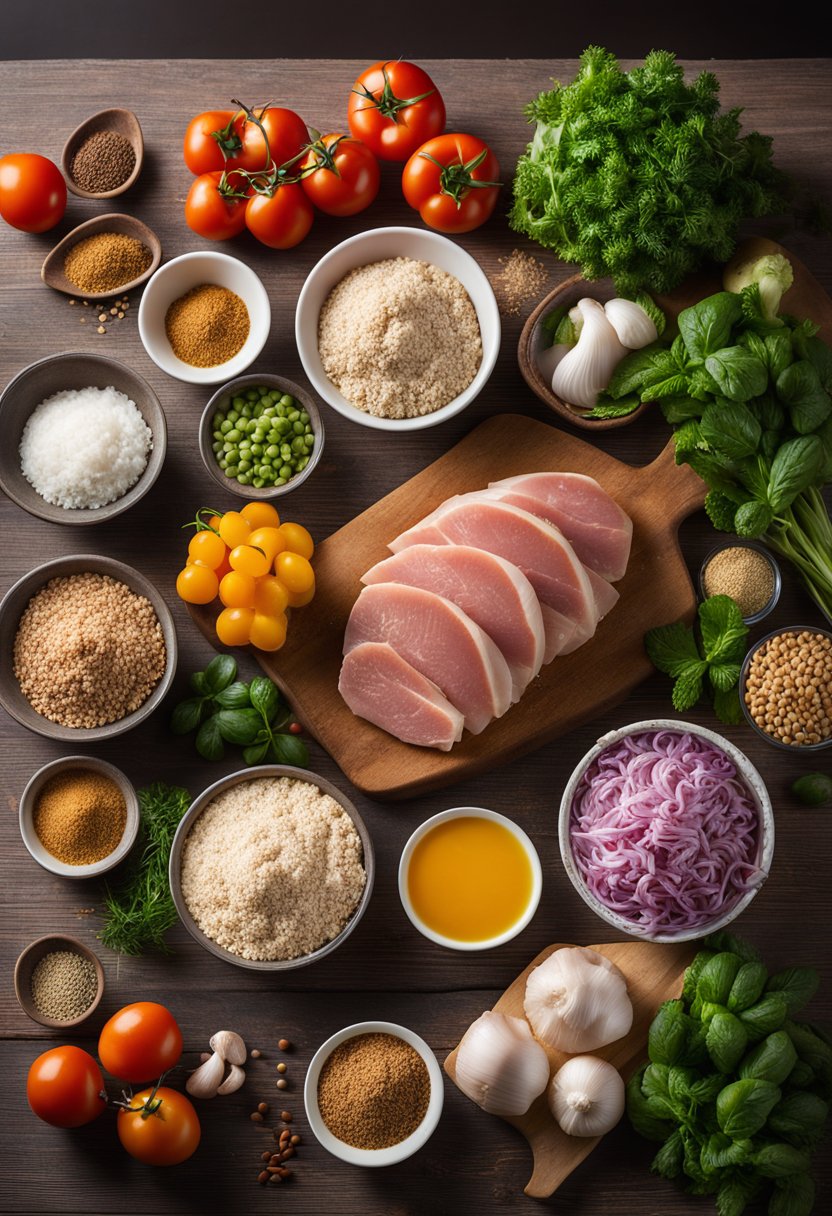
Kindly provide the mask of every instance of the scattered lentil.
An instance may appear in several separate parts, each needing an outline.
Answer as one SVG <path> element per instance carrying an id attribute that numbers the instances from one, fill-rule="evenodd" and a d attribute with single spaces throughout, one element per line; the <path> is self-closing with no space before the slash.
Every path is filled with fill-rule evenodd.
<path id="1" fill-rule="evenodd" d="M 281 1078 L 277 1080 L 276 1085 L 277 1088 L 282 1090 L 288 1088 L 288 1083 L 285 1078 Z"/>
<path id="2" fill-rule="evenodd" d="M 515 316 L 519 314 L 523 305 L 540 296 L 549 277 L 549 272 L 545 265 L 529 254 L 515 248 L 508 257 L 499 257 L 498 262 L 503 268 L 495 277 L 492 283 L 500 311 L 507 316 Z"/>
<path id="3" fill-rule="evenodd" d="M 332 289 L 321 308 L 318 327 L 319 350 L 325 372 L 351 405 L 374 416 L 400 419 L 426 415 L 443 406 L 464 391 L 475 377 L 482 358 L 482 342 L 476 311 L 463 285 L 453 275 L 429 263 L 399 256 L 353 269 Z"/>
<path id="4" fill-rule="evenodd" d="M 765 608 L 770 601 L 774 591 L 775 579 L 771 564 L 763 554 L 753 548 L 737 545 L 720 550 L 710 560 L 703 571 L 702 582 L 704 592 L 708 596 L 722 594 L 730 596 L 738 604 L 743 618 L 754 616 Z"/>
<path id="5" fill-rule="evenodd" d="M 48 953 L 34 967 L 31 977 L 32 1001 L 40 1014 L 57 1021 L 71 1021 L 81 1017 L 92 1004 L 97 990 L 97 971 L 91 960 L 73 951 L 62 950 Z"/>
<path id="6" fill-rule="evenodd" d="M 198 367 L 214 367 L 226 362 L 239 352 L 248 337 L 250 326 L 248 310 L 243 300 L 235 293 L 224 287 L 212 284 L 202 284 L 193 288 L 172 303 L 168 308 L 165 319 L 165 330 L 174 354 L 185 363 Z"/>
<path id="7" fill-rule="evenodd" d="M 136 156 L 131 142 L 118 132 L 109 130 L 95 132 L 82 142 L 70 161 L 70 174 L 77 185 L 89 193 L 99 194 L 118 189 L 130 176 L 135 168 Z"/>
<path id="8" fill-rule="evenodd" d="M 282 1051 L 286 1051 L 290 1049 L 291 1045 L 290 1041 L 284 1038 L 281 1038 L 278 1043 L 278 1048 Z"/>
<path id="9" fill-rule="evenodd" d="M 276 1065 L 276 1070 L 280 1073 L 285 1073 L 287 1069 L 287 1066 L 285 1062 L 281 1062 Z"/>
<path id="10" fill-rule="evenodd" d="M 252 1049 L 250 1052 L 250 1057 L 254 1059 L 260 1058 L 262 1053 L 259 1049 Z"/>
<path id="11" fill-rule="evenodd" d="M 765 641 L 753 654 L 749 664 L 744 698 L 752 718 L 759 728 L 780 742 L 797 747 L 824 742 L 832 736 L 832 640 L 827 635 L 806 630 L 799 632 L 783 632 Z"/>
<path id="12" fill-rule="evenodd" d="M 83 292 L 98 293 L 116 292 L 119 287 L 136 279 L 145 272 L 152 262 L 152 252 L 138 239 L 126 234 L 111 232 L 98 232 L 72 246 L 65 256 L 63 266 L 64 272 L 68 280 Z M 108 318 L 105 311 L 98 317 L 102 322 Z M 119 309 L 110 307 L 110 315 L 116 315 Z"/>
<path id="13" fill-rule="evenodd" d="M 126 802 L 118 785 L 108 777 L 90 770 L 72 770 L 54 775 L 40 791 L 34 807 L 33 820 L 36 835 L 49 853 L 65 864 L 82 866 L 92 864 L 110 855 L 117 847 L 123 835 L 126 822 Z"/>
<path id="14" fill-rule="evenodd" d="M 50 580 L 29 602 L 18 625 L 13 648 L 13 670 L 22 691 L 34 710 L 50 720 L 69 727 L 92 728 L 120 720 L 143 705 L 165 671 L 166 651 L 161 625 L 150 602 L 110 576 L 86 572 Z"/>
<path id="15" fill-rule="evenodd" d="M 401 1142 L 414 1132 L 425 1118 L 430 1092 L 430 1080 L 426 1065 L 417 1051 L 397 1036 L 386 1033 L 365 1033 L 353 1037 L 338 1045 L 324 1063 L 319 1077 L 317 1098 L 321 1117 L 332 1134 L 345 1143 L 360 1149 L 382 1149 Z"/>

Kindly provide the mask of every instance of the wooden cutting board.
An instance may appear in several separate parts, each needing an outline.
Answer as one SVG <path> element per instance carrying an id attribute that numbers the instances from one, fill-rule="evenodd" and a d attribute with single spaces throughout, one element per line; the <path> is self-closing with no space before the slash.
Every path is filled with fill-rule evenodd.
<path id="1" fill-rule="evenodd" d="M 521 415 L 504 414 L 488 419 L 436 461 L 321 543 L 314 557 L 318 590 L 313 602 L 293 615 L 285 647 L 274 654 L 251 651 L 290 700 L 297 718 L 335 760 L 352 784 L 373 798 L 398 799 L 447 786 L 520 756 L 563 734 L 621 701 L 653 668 L 643 649 L 643 635 L 650 627 L 693 616 L 696 596 L 676 539 L 679 522 L 702 505 L 706 487 L 687 466 L 675 466 L 672 440 L 652 464 L 637 469 L 550 425 Z M 633 543 L 627 574 L 617 585 L 621 598 L 589 643 L 545 666 L 514 707 L 475 737 L 467 732 L 449 754 L 405 744 L 351 713 L 337 690 L 346 619 L 361 588 L 360 576 L 389 553 L 386 544 L 452 495 L 478 489 L 499 478 L 544 469 L 561 469 L 592 475 L 634 520 Z M 205 636 L 215 644 L 216 604 L 191 610 Z"/>
<path id="2" fill-rule="evenodd" d="M 629 1035 L 609 1046 L 591 1053 L 609 1061 L 619 1070 L 626 1082 L 646 1058 L 647 1032 L 661 1002 L 680 996 L 683 973 L 698 949 L 694 943 L 671 945 L 640 942 L 624 942 L 590 946 L 614 962 L 625 976 L 634 1010 L 633 1024 Z M 505 1119 L 525 1136 L 533 1153 L 533 1173 L 524 1190 L 531 1197 L 544 1198 L 552 1194 L 568 1176 L 592 1151 L 602 1138 L 573 1138 L 562 1131 L 550 1113 L 545 1091 L 522 1117 Z M 530 972 L 565 943 L 557 943 L 544 949 L 514 981 L 492 1008 L 504 1014 L 524 1018 L 523 1005 L 526 981 Z M 553 1074 L 570 1057 L 566 1054 L 546 1047 Z M 458 1045 L 445 1060 L 444 1068 L 450 1078 L 455 1081 Z"/>

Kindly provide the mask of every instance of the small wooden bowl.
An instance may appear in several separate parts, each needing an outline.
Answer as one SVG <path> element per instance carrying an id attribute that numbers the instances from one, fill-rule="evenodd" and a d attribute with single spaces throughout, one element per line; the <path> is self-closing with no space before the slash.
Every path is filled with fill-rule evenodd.
<path id="1" fill-rule="evenodd" d="M 162 247 L 158 237 L 147 225 L 129 215 L 107 214 L 86 221 L 67 234 L 48 254 L 41 268 L 41 278 L 49 287 L 68 295 L 93 301 L 113 299 L 144 284 L 157 269 L 161 261 Z M 69 280 L 64 271 L 64 261 L 71 248 L 79 242 L 96 234 L 105 232 L 125 235 L 137 239 L 151 251 L 151 261 L 148 267 L 140 276 L 106 292 L 84 292 Z"/>
<path id="2" fill-rule="evenodd" d="M 94 199 L 107 199 L 124 193 L 135 183 L 141 170 L 144 156 L 144 144 L 142 131 L 138 119 L 132 111 L 121 108 L 109 108 L 94 114 L 79 125 L 69 136 L 62 152 L 61 167 L 67 182 L 68 189 L 77 196 Z M 74 179 L 71 172 L 71 164 L 76 153 L 85 140 L 101 131 L 113 131 L 129 141 L 135 154 L 135 165 L 129 177 L 118 187 L 110 191 L 90 192 L 82 188 Z"/>
<path id="3" fill-rule="evenodd" d="M 104 975 L 101 963 L 95 953 L 77 939 L 69 936 L 54 934 L 39 938 L 24 949 L 17 960 L 14 973 L 14 986 L 18 1002 L 26 1014 L 34 1021 L 48 1028 L 66 1030 L 79 1026 L 89 1018 L 99 1005 L 104 991 Z M 96 970 L 97 982 L 96 993 L 90 1005 L 79 1018 L 63 1021 L 50 1018 L 39 1012 L 32 998 L 31 982 L 33 970 L 45 955 L 57 951 L 70 951 L 80 955 L 92 962 Z"/>
<path id="4" fill-rule="evenodd" d="M 603 304 L 617 295 L 611 280 L 587 281 L 579 273 L 558 286 L 543 299 L 529 316 L 522 329 L 518 345 L 518 360 L 522 376 L 535 395 L 552 410 L 575 426 L 589 430 L 603 430 L 621 427 L 636 421 L 650 406 L 645 402 L 630 414 L 613 419 L 589 419 L 584 417 L 585 411 L 562 400 L 554 392 L 539 368 L 538 357 L 544 346 L 543 320 L 554 310 L 562 307 L 567 311 L 585 297 L 593 298 Z"/>

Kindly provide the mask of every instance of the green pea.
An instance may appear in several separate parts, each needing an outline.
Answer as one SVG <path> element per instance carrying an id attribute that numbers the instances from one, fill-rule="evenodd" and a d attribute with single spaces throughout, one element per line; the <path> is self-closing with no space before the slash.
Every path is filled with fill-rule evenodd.
<path id="1" fill-rule="evenodd" d="M 281 417 L 278 421 L 275 428 L 281 436 L 286 433 L 291 429 L 291 424 L 285 417 Z"/>
<path id="2" fill-rule="evenodd" d="M 270 404 L 263 409 L 261 417 L 271 418 L 275 416 L 276 412 L 274 405 Z"/>
<path id="3" fill-rule="evenodd" d="M 292 455 L 292 451 L 291 447 L 289 443 L 283 443 L 280 448 L 281 454 L 284 460 L 288 461 Z"/>
<path id="4" fill-rule="evenodd" d="M 293 423 L 299 420 L 300 415 L 298 410 L 293 409 L 288 411 L 286 416 L 289 421 Z"/>
<path id="5" fill-rule="evenodd" d="M 304 440 L 302 436 L 297 436 L 292 442 L 292 451 L 297 455 L 301 454 L 305 449 Z"/>
<path id="6" fill-rule="evenodd" d="M 248 401 L 257 401 L 259 397 L 259 391 L 255 388 L 251 388 L 246 391 L 245 395 Z"/>
<path id="7" fill-rule="evenodd" d="M 305 430 L 304 424 L 299 420 L 292 423 L 292 429 L 295 435 L 302 435 Z"/>
<path id="8" fill-rule="evenodd" d="M 253 434 L 254 441 L 257 443 L 262 443 L 266 436 L 266 431 L 262 427 L 258 427 Z"/>
<path id="9" fill-rule="evenodd" d="M 268 395 L 272 404 L 276 404 L 282 399 L 282 394 L 280 390 L 272 389 Z"/>
<path id="10" fill-rule="evenodd" d="M 257 475 L 261 478 L 265 479 L 271 471 L 270 466 L 260 466 L 257 470 Z"/>
<path id="11" fill-rule="evenodd" d="M 287 481 L 292 477 L 294 471 L 288 463 L 281 466 L 279 471 L 280 477 Z"/>
<path id="12" fill-rule="evenodd" d="M 212 425 L 215 429 L 219 427 L 226 417 L 224 413 L 218 410 L 213 417 L 212 421 Z"/>
<path id="13" fill-rule="evenodd" d="M 226 437 L 229 442 L 237 443 L 242 437 L 242 433 L 236 428 L 235 428 L 228 432 Z"/>
<path id="14" fill-rule="evenodd" d="M 274 484 L 276 475 L 274 469 L 268 466 L 268 472 L 261 479 L 265 485 L 270 485 Z"/>
<path id="15" fill-rule="evenodd" d="M 215 442 L 212 446 L 212 449 L 217 456 L 223 452 L 223 444 Z"/>
<path id="16" fill-rule="evenodd" d="M 247 419 L 251 419 L 253 413 L 252 406 L 247 402 L 243 407 L 241 413 L 243 418 Z"/>
<path id="17" fill-rule="evenodd" d="M 232 403 L 233 409 L 238 411 L 242 409 L 245 404 L 245 398 L 239 395 L 232 398 Z"/>
<path id="18" fill-rule="evenodd" d="M 238 461 L 238 466 L 239 470 L 245 472 L 252 467 L 252 463 L 247 457 L 243 457 Z"/>
<path id="19" fill-rule="evenodd" d="M 311 451 L 314 446 L 315 440 L 315 435 L 305 435 L 304 438 L 304 446 L 307 451 Z"/>
<path id="20" fill-rule="evenodd" d="M 229 433 L 233 428 L 233 423 L 229 420 L 225 420 L 220 426 L 220 430 L 221 434 L 225 435 Z"/>
<path id="21" fill-rule="evenodd" d="M 238 465 L 229 463 L 226 467 L 225 472 L 226 476 L 232 478 L 237 476 L 239 470 Z"/>
<path id="22" fill-rule="evenodd" d="M 297 474 L 303 471 L 307 466 L 309 462 L 308 457 L 303 457 L 297 462 L 296 470 Z"/>
<path id="23" fill-rule="evenodd" d="M 240 485 L 247 485 L 251 484 L 252 480 L 251 474 L 247 473 L 242 474 L 238 475 L 237 480 Z"/>
<path id="24" fill-rule="evenodd" d="M 227 420 L 235 424 L 239 419 L 240 415 L 239 410 L 235 409 L 228 412 L 227 416 Z"/>
<path id="25" fill-rule="evenodd" d="M 263 488 L 265 483 L 263 479 L 258 477 L 253 478 L 251 483 L 254 487 L 258 489 Z"/>
<path id="26" fill-rule="evenodd" d="M 273 428 L 268 431 L 266 438 L 268 443 L 272 444 L 277 443 L 280 437 L 279 432 Z"/>
<path id="27" fill-rule="evenodd" d="M 265 450 L 265 456 L 272 460 L 278 457 L 280 453 L 278 446 L 272 443 Z"/>
<path id="28" fill-rule="evenodd" d="M 220 469 L 225 470 L 227 467 L 227 460 L 223 457 L 218 460 L 218 465 Z"/>
<path id="29" fill-rule="evenodd" d="M 275 480 L 274 485 L 279 486 L 286 484 L 287 479 L 279 475 Z"/>
<path id="30" fill-rule="evenodd" d="M 240 451 L 248 450 L 252 447 L 252 440 L 247 437 L 240 441 L 239 446 Z"/>
<path id="31" fill-rule="evenodd" d="M 258 443 L 252 443 L 250 449 L 252 455 L 257 456 L 262 456 L 263 450 L 262 444 Z"/>
<path id="32" fill-rule="evenodd" d="M 281 403 L 286 407 L 291 407 L 295 404 L 292 396 L 288 394 L 284 394 L 280 399 Z"/>

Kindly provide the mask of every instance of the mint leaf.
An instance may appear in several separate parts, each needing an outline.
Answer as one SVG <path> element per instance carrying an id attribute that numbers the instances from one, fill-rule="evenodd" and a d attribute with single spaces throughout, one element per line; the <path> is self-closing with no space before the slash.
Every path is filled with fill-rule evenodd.
<path id="1" fill-rule="evenodd" d="M 682 621 L 654 628 L 645 635 L 644 643 L 647 654 L 657 669 L 673 677 L 678 677 L 691 661 L 698 662 L 700 657 L 692 631 Z"/>
<path id="2" fill-rule="evenodd" d="M 707 668 L 707 663 L 701 660 L 690 662 L 677 678 L 673 688 L 672 701 L 677 712 L 684 712 L 692 708 L 699 701 L 702 691 L 702 678 Z"/>
<path id="3" fill-rule="evenodd" d="M 705 657 L 709 663 L 736 662 L 741 661 L 744 656 L 748 634 L 748 628 L 744 623 L 738 605 L 728 595 L 718 595 L 707 598 L 699 607 L 699 621 Z"/>
<path id="4" fill-rule="evenodd" d="M 708 672 L 710 681 L 714 690 L 727 692 L 738 683 L 741 667 L 739 663 L 712 664 Z"/>
<path id="5" fill-rule="evenodd" d="M 611 402 L 601 401 L 589 411 L 582 414 L 582 418 L 608 419 L 627 416 L 640 407 L 642 403 L 637 395 L 632 394 L 619 401 Z"/>
<path id="6" fill-rule="evenodd" d="M 714 695 L 714 711 L 721 722 L 728 725 L 740 725 L 744 721 L 744 717 L 740 702 L 738 689 L 734 687 L 727 691 L 715 690 Z"/>

